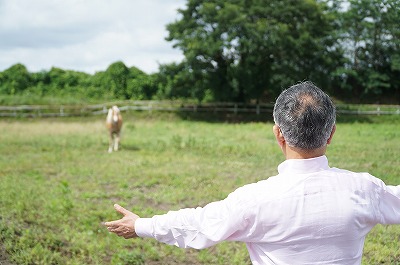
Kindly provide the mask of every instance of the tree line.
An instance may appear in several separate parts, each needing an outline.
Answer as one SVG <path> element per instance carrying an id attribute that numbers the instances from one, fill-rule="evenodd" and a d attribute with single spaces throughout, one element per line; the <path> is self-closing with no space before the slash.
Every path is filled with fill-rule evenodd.
<path id="1" fill-rule="evenodd" d="M 18 63 L 0 73 L 0 94 L 11 95 L 66 96 L 77 96 L 89 99 L 193 99 L 201 102 L 208 101 L 251 102 L 269 102 L 275 98 L 283 88 L 302 80 L 311 80 L 335 97 L 349 102 L 400 103 L 400 7 L 400 0 L 281 0 L 277 1 L 257 0 L 187 0 L 185 8 L 178 10 L 179 18 L 167 25 L 168 35 L 166 39 L 183 52 L 184 60 L 178 63 L 160 64 L 157 73 L 148 74 L 133 66 L 129 68 L 121 61 L 112 63 L 106 70 L 92 74 L 52 67 L 49 71 L 29 72 L 25 66 Z"/>

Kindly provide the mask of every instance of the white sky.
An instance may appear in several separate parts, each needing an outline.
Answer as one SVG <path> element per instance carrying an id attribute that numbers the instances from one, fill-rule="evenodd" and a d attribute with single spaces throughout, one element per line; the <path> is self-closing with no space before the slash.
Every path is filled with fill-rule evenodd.
<path id="1" fill-rule="evenodd" d="M 0 0 L 0 72 L 17 63 L 22 63 L 30 72 L 47 71 L 53 66 L 68 70 L 81 71 L 93 74 L 98 71 L 105 71 L 109 65 L 117 61 L 121 61 L 128 67 L 134 66 L 148 73 L 158 72 L 158 64 L 182 61 L 183 57 L 181 50 L 172 48 L 172 43 L 163 39 L 168 35 L 166 25 L 175 21 L 178 17 L 177 8 L 185 8 L 186 0 L 40 0 Z"/>

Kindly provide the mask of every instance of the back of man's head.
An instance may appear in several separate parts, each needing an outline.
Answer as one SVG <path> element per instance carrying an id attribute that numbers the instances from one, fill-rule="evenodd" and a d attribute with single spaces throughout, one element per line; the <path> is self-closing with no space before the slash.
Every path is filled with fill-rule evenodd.
<path id="1" fill-rule="evenodd" d="M 283 91 L 277 99 L 274 108 L 273 115 L 275 123 L 278 125 L 288 145 L 294 147 L 304 150 L 311 150 L 319 148 L 325 145 L 331 134 L 336 118 L 336 112 L 335 107 L 329 96 L 311 82 L 307 81 L 294 85 Z"/>

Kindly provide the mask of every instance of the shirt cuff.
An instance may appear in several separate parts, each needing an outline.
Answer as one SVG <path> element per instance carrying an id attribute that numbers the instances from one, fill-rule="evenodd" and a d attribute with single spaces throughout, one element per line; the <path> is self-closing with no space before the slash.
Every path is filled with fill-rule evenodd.
<path id="1" fill-rule="evenodd" d="M 140 237 L 154 237 L 152 233 L 152 219 L 150 218 L 138 218 L 135 222 L 135 233 Z"/>

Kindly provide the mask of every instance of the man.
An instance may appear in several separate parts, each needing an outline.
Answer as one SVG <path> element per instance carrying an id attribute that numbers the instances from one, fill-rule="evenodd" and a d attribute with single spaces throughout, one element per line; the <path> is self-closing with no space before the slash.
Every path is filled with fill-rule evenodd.
<path id="1" fill-rule="evenodd" d="M 157 215 L 150 218 L 142 218 L 115 204 L 115 209 L 125 216 L 122 219 L 105 223 L 109 231 L 125 238 L 142 237 L 150 237 L 165 243 L 185 248 L 205 248 L 225 240 L 245 242 L 253 264 L 361 264 L 364 240 L 368 232 L 377 224 L 400 224 L 400 186 L 387 186 L 381 180 L 366 173 L 356 173 L 345 170 L 329 167 L 325 151 L 335 132 L 335 108 L 330 98 L 325 93 L 310 82 L 304 82 L 293 86 L 282 92 L 275 104 L 273 115 L 275 123 L 273 132 L 286 160 L 278 166 L 278 175 L 240 188 L 233 192 L 224 200 L 210 203 L 204 207 L 171 211 L 164 215 Z"/>

